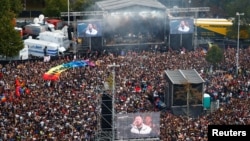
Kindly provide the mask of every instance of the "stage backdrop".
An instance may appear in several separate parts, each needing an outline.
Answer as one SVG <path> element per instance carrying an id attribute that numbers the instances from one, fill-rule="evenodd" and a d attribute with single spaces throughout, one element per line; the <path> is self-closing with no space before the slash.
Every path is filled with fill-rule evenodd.
<path id="1" fill-rule="evenodd" d="M 121 114 L 117 114 L 116 124 L 117 130 L 117 139 L 123 139 L 148 138 L 158 138 L 160 133 L 160 112 L 151 112 L 147 113 L 133 113 Z M 141 118 L 144 124 L 149 126 L 151 128 L 151 132 L 149 134 L 144 128 L 140 129 L 137 133 L 136 131 L 132 129 L 133 125 L 133 123 L 137 117 Z"/>

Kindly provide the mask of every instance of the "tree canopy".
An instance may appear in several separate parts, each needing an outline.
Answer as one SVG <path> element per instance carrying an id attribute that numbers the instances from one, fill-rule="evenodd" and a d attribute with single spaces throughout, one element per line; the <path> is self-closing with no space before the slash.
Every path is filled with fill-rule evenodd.
<path id="1" fill-rule="evenodd" d="M 45 9 L 43 11 L 44 14 L 49 17 L 60 17 L 60 12 L 65 11 L 67 11 L 67 1 L 69 0 L 45 0 Z"/>
<path id="2" fill-rule="evenodd" d="M 240 39 L 244 39 L 249 38 L 250 32 L 249 24 L 250 22 L 250 1 L 246 0 L 206 0 L 204 1 L 208 1 L 208 6 L 211 7 L 216 7 L 216 9 L 219 9 L 218 13 L 221 18 L 227 18 L 234 19 L 233 22 L 233 26 L 232 26 L 228 28 L 227 37 L 230 38 L 235 39 L 237 38 L 238 30 L 238 20 L 239 16 L 236 15 L 237 12 L 242 13 L 244 13 L 244 16 L 240 16 Z M 212 10 L 211 12 L 213 12 Z M 215 10 L 214 12 L 216 12 Z"/>
<path id="3" fill-rule="evenodd" d="M 72 11 L 84 11 L 91 10 L 91 6 L 96 2 L 94 1 L 99 1 L 97 0 L 45 0 L 45 9 L 43 11 L 46 16 L 53 17 L 60 17 L 60 12 L 64 12 L 68 11 L 68 1 L 69 3 L 69 10 Z"/>
<path id="4" fill-rule="evenodd" d="M 223 55 L 224 57 L 223 52 L 223 50 L 219 47 L 217 46 L 219 45 L 213 44 L 209 49 L 207 53 L 205 58 L 206 60 L 207 61 L 212 64 L 215 65 L 216 65 L 222 61 L 223 61 Z"/>
<path id="5" fill-rule="evenodd" d="M 10 0 L 5 0 L 1 2 L 0 17 L 1 15 L 0 22 L 0 32 L 1 30 L 0 39 L 0 43 L 1 41 L 0 48 L 0 55 L 6 56 L 7 57 L 11 57 L 16 56 L 19 52 L 24 47 L 23 42 L 21 38 L 20 33 L 17 32 L 14 27 L 15 26 L 13 23 L 13 19 L 15 19 L 16 15 L 19 10 L 19 6 L 15 7 L 15 4 L 11 3 L 14 1 Z M 13 0 L 15 1 L 17 0 Z M 20 3 L 20 0 L 19 1 Z"/>

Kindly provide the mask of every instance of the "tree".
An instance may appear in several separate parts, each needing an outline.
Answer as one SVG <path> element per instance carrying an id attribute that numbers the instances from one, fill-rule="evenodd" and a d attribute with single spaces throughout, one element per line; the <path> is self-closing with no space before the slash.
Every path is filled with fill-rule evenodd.
<path id="1" fill-rule="evenodd" d="M 206 61 L 210 63 L 214 66 L 217 66 L 217 64 L 223 61 L 223 57 L 224 57 L 222 49 L 219 47 L 218 46 L 218 45 L 213 44 L 208 50 L 208 51 L 205 57 Z"/>
<path id="2" fill-rule="evenodd" d="M 68 11 L 68 0 L 45 0 L 45 9 L 43 11 L 46 16 L 51 17 L 60 17 L 60 12 L 64 12 Z M 100 1 L 98 0 L 69 0 L 69 10 L 72 11 L 81 11 L 94 10 L 93 7 L 91 7 L 96 1 Z"/>
<path id="3" fill-rule="evenodd" d="M 43 12 L 46 17 L 60 17 L 60 12 L 67 11 L 69 10 L 67 10 L 68 8 L 68 0 L 45 0 L 45 10 L 44 8 Z"/>
<path id="4" fill-rule="evenodd" d="M 23 8 L 23 6 L 21 2 L 21 0 L 10 0 L 10 8 L 15 14 L 16 15 L 20 14 Z"/>
<path id="5" fill-rule="evenodd" d="M 73 2 L 71 7 L 73 11 L 82 11 L 93 10 L 92 8 L 91 10 L 91 5 L 93 5 L 95 1 L 96 0 L 71 0 L 75 2 Z"/>
<path id="6" fill-rule="evenodd" d="M 192 84 L 186 81 L 187 82 L 183 82 L 182 85 L 179 85 L 176 92 L 174 96 L 174 102 L 178 102 L 180 105 L 178 106 L 186 105 L 187 107 L 187 109 L 186 114 L 189 119 L 190 113 L 190 106 L 202 104 L 202 88 L 199 88 L 200 84 Z"/>
<path id="7" fill-rule="evenodd" d="M 18 9 L 18 8 L 12 6 L 10 0 L 5 0 L 1 2 L 0 17 L 0 32 L 1 30 L 0 39 L 0 54 L 7 57 L 12 57 L 18 55 L 19 51 L 24 48 L 23 42 L 20 36 L 20 32 L 19 34 L 14 28 L 13 19 L 16 17 L 13 9 Z"/>

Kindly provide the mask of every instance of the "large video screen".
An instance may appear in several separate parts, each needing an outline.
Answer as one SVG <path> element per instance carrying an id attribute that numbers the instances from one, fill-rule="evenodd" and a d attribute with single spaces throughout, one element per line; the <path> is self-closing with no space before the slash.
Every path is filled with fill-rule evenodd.
<path id="1" fill-rule="evenodd" d="M 194 20 L 190 18 L 186 18 L 184 19 L 171 19 L 170 22 L 170 34 L 184 34 L 193 33 L 194 31 Z"/>
<path id="2" fill-rule="evenodd" d="M 117 128 L 117 139 L 127 139 L 154 138 L 158 138 L 160 134 L 160 112 L 151 112 L 147 113 L 133 113 L 121 114 L 117 114 L 116 126 Z"/>
<path id="3" fill-rule="evenodd" d="M 90 20 L 92 21 L 87 21 L 79 22 L 77 25 L 77 33 L 78 37 L 95 37 L 102 36 L 102 22 L 97 20 Z"/>

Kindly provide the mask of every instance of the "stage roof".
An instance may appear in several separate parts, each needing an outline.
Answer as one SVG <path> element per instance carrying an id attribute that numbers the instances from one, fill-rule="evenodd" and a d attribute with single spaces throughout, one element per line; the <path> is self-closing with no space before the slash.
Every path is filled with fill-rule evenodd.
<path id="1" fill-rule="evenodd" d="M 195 69 L 190 69 L 192 70 L 166 70 L 165 73 L 172 83 L 173 84 L 185 84 L 183 83 L 198 84 L 206 82 L 203 79 L 198 73 Z"/>
<path id="2" fill-rule="evenodd" d="M 96 2 L 97 8 L 98 6 L 101 10 L 106 11 L 117 10 L 133 6 L 141 6 L 145 7 L 154 8 L 158 9 L 165 10 L 166 8 L 163 4 L 156 0 L 102 0 L 104 1 Z"/>

